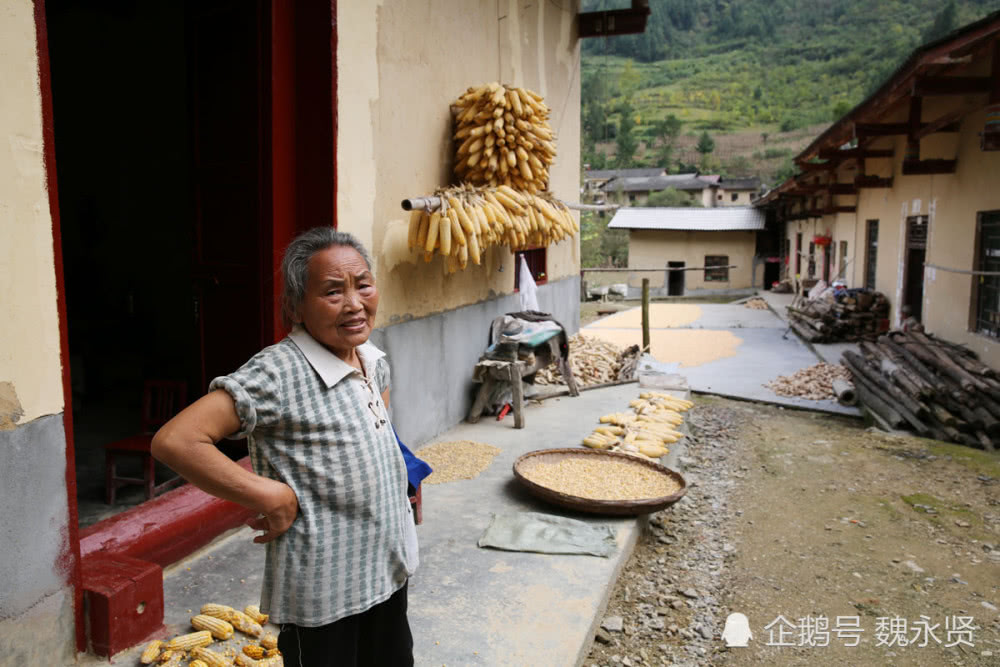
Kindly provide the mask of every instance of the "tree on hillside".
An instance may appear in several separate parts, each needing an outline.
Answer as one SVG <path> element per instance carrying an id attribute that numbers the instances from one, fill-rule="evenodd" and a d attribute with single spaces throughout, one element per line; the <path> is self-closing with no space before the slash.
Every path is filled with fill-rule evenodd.
<path id="1" fill-rule="evenodd" d="M 702 203 L 684 192 L 671 187 L 664 190 L 650 193 L 646 203 L 647 207 L 701 207 Z"/>
<path id="2" fill-rule="evenodd" d="M 709 161 L 709 157 L 715 149 L 715 142 L 706 129 L 701 135 L 695 148 L 695 149 L 701 156 L 700 162 L 702 171 L 706 171 Z"/>
<path id="3" fill-rule="evenodd" d="M 950 0 L 946 6 L 937 14 L 934 21 L 924 32 L 921 37 L 923 43 L 928 43 L 946 35 L 957 28 L 957 8 L 954 0 Z"/>
<path id="4" fill-rule="evenodd" d="M 635 121 L 634 115 L 635 111 L 628 99 L 625 99 L 619 107 L 620 119 L 616 140 L 617 147 L 616 164 L 619 168 L 626 168 L 631 166 L 638 146 L 638 140 L 634 133 Z"/>
<path id="5" fill-rule="evenodd" d="M 666 118 L 656 123 L 654 127 L 655 138 L 659 141 L 659 147 L 656 156 L 659 165 L 669 170 L 672 161 L 677 139 L 682 129 L 682 122 L 675 114 L 668 114 Z"/>

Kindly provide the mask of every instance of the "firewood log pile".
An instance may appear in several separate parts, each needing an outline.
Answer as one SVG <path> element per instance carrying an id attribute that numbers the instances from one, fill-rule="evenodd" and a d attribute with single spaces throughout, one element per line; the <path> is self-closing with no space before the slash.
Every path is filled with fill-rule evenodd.
<path id="1" fill-rule="evenodd" d="M 880 323 L 888 318 L 889 304 L 888 300 L 882 293 L 865 290 L 849 290 L 835 300 L 818 299 L 810 300 L 788 306 L 789 320 L 790 327 L 805 341 L 822 343 L 843 341 L 854 342 L 862 340 L 872 340 L 878 336 Z"/>
<path id="2" fill-rule="evenodd" d="M 847 350 L 842 361 L 850 369 L 860 403 L 889 428 L 908 428 L 923 436 L 993 451 L 1000 440 L 1000 382 L 997 371 L 979 361 L 973 351 L 925 333 L 892 331 L 873 342 L 861 342 L 861 355 Z"/>
<path id="3" fill-rule="evenodd" d="M 833 380 L 838 379 L 850 380 L 851 374 L 844 366 L 825 363 L 819 363 L 801 370 L 790 376 L 780 376 L 763 386 L 770 389 L 780 396 L 805 398 L 811 400 L 828 400 L 836 397 L 833 387 Z"/>
<path id="4" fill-rule="evenodd" d="M 612 343 L 596 338 L 582 335 L 578 333 L 569 338 L 569 361 L 571 369 L 578 385 L 584 387 L 634 378 L 639 357 L 639 345 L 634 345 L 624 349 Z M 563 383 L 563 379 L 554 363 L 536 372 L 534 383 L 538 385 L 547 385 Z"/>

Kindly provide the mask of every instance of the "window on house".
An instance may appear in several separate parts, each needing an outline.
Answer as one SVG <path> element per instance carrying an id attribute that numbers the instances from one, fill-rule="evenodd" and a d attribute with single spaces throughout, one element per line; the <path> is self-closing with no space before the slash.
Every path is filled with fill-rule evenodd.
<path id="1" fill-rule="evenodd" d="M 705 256 L 704 264 L 705 268 L 704 279 L 706 282 L 711 281 L 729 281 L 728 270 L 729 263 L 728 256 Z"/>
<path id="2" fill-rule="evenodd" d="M 724 195 L 720 194 L 717 196 L 717 200 L 721 201 L 722 199 L 723 201 L 723 196 Z"/>
<path id="3" fill-rule="evenodd" d="M 735 193 L 731 194 L 731 201 L 735 201 L 734 202 L 738 200 L 739 195 L 738 193 Z"/>
<path id="4" fill-rule="evenodd" d="M 973 325 L 974 331 L 993 337 L 1000 337 L 1000 276 L 993 275 L 987 276 L 973 276 L 974 286 L 974 318 Z M 1000 210 L 978 214 L 977 238 L 976 271 L 1000 272 Z"/>
<path id="5" fill-rule="evenodd" d="M 800 232 L 796 234 L 795 264 L 795 272 L 796 276 L 801 275 L 801 262 L 802 240 L 803 234 Z"/>
<path id="6" fill-rule="evenodd" d="M 515 253 L 514 286 L 515 291 L 519 291 L 520 281 L 520 275 L 521 259 L 523 256 L 527 264 L 529 270 L 536 284 L 543 284 L 547 281 L 546 258 L 546 247 L 522 250 Z"/>
<path id="7" fill-rule="evenodd" d="M 879 220 L 868 220 L 866 230 L 866 263 L 865 267 L 864 286 L 868 289 L 874 290 L 877 264 L 878 234 Z"/>

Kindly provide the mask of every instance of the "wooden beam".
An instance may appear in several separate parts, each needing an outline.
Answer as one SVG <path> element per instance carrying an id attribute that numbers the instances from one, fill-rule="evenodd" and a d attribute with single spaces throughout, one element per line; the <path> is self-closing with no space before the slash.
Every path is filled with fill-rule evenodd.
<path id="1" fill-rule="evenodd" d="M 910 128 L 909 123 L 855 123 L 855 135 L 873 137 L 882 136 L 905 135 L 909 134 Z M 938 127 L 926 132 L 928 134 L 932 132 L 959 132 L 959 127 L 957 123 L 952 123 Z M 922 134 L 930 124 L 922 124 L 919 130 Z"/>
<path id="2" fill-rule="evenodd" d="M 836 164 L 824 163 L 802 162 L 795 165 L 804 172 L 810 173 L 817 172 L 829 171 L 835 168 Z"/>
<path id="3" fill-rule="evenodd" d="M 644 33 L 646 28 L 647 19 L 651 11 L 648 5 L 644 7 L 633 1 L 632 8 L 616 10 L 588 12 L 580 13 L 578 17 L 578 37 L 583 38 Z"/>
<path id="4" fill-rule="evenodd" d="M 989 92 L 993 77 L 968 77 L 946 76 L 920 78 L 914 83 L 913 94 L 917 96 L 940 95 L 953 95 L 984 94 Z"/>
<path id="5" fill-rule="evenodd" d="M 906 175 L 948 174 L 955 173 L 957 160 L 941 159 L 931 159 L 927 160 L 903 160 L 902 173 Z"/>
<path id="6" fill-rule="evenodd" d="M 931 122 L 922 124 L 913 136 L 918 140 L 938 131 L 946 131 L 957 132 L 959 123 L 957 121 L 972 111 L 973 107 L 963 107 L 954 111 L 948 113 Z M 942 129 L 953 126 L 957 129 L 952 130 Z"/>
<path id="7" fill-rule="evenodd" d="M 847 149 L 820 149 L 818 158 L 832 161 L 837 160 L 865 158 L 892 158 L 895 152 L 891 149 L 869 149 L 859 147 Z"/>
<path id="8" fill-rule="evenodd" d="M 834 183 L 829 186 L 829 191 L 831 195 L 856 195 L 858 192 L 856 185 L 852 183 Z"/>
<path id="9" fill-rule="evenodd" d="M 855 178 L 855 184 L 859 189 L 866 188 L 891 188 L 893 180 L 892 177 L 885 178 L 876 176 L 866 175 L 860 175 Z"/>

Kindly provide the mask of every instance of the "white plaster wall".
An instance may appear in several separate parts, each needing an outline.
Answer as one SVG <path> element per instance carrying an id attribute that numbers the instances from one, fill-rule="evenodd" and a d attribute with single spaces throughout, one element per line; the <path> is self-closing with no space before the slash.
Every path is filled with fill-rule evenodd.
<path id="1" fill-rule="evenodd" d="M 406 248 L 408 215 L 399 208 L 402 198 L 426 194 L 453 182 L 450 103 L 470 86 L 495 81 L 526 87 L 542 94 L 551 109 L 550 123 L 557 134 L 557 159 L 550 172 L 550 188 L 557 196 L 577 202 L 579 185 L 579 49 L 575 26 L 576 2 L 524 3 L 508 0 L 434 0 L 417 3 L 406 0 L 341 0 L 338 4 L 338 65 L 337 208 L 339 229 L 356 234 L 373 252 L 382 300 L 377 325 L 382 326 L 513 293 L 513 256 L 505 246 L 487 250 L 481 264 L 447 276 L 440 256 L 427 263 Z M 551 281 L 578 274 L 579 267 L 579 239 L 575 237 L 547 248 L 547 273 Z"/>
<path id="2" fill-rule="evenodd" d="M 5 0 L 0 6 L 0 112 L 0 275 L 0 300 L 3 315 L 0 319 L 0 383 L 9 382 L 8 393 L 12 390 L 23 412 L 19 423 L 26 423 L 41 416 L 62 412 L 63 400 L 52 231 L 43 158 L 41 103 L 32 1 L 28 0 Z"/>

